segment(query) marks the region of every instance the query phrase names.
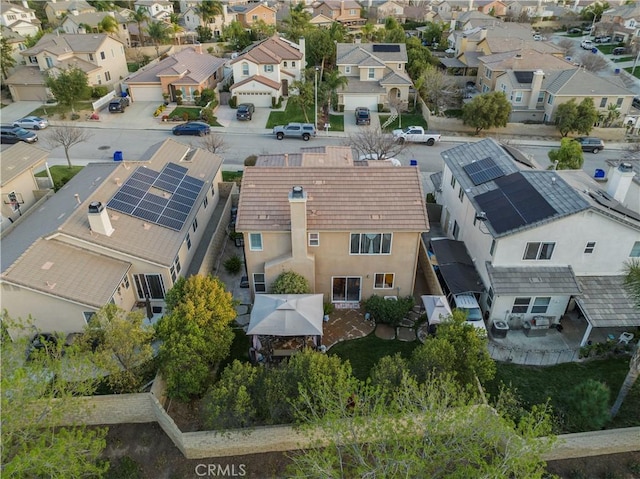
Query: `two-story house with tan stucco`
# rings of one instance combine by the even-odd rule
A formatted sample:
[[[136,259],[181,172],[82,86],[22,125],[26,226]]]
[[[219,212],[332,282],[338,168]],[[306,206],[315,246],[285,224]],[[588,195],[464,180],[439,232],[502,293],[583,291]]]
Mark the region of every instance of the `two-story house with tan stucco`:
[[[74,15],[69,15],[62,19],[60,27],[65,32],[71,34],[79,34],[92,33],[100,31],[100,25],[103,21],[105,17],[110,16],[114,18],[117,24],[117,32],[108,33],[121,41],[127,47],[131,47],[131,40],[129,32],[130,15],[131,11],[123,8],[121,11],[110,11],[92,12]]]
[[[0,3],[0,25],[22,36],[31,35],[36,35],[40,30],[41,22],[36,16],[34,10],[28,7],[27,1],[24,1],[22,6],[6,2]]]
[[[1,308],[13,319],[33,317],[35,328],[41,331],[66,333],[81,332],[92,314],[106,304],[112,303],[128,311],[149,298],[153,308],[163,308],[166,291],[171,288],[179,276],[198,273],[200,265],[194,260],[201,241],[207,246],[211,240],[205,233],[207,225],[215,215],[222,217],[219,207],[224,207],[220,189],[222,158],[208,152],[169,139],[149,149],[139,160],[107,163],[90,163],[62,189],[2,238]]]
[[[350,29],[357,29],[366,22],[366,18],[361,18],[362,7],[359,3],[353,0],[324,0],[313,4],[313,17],[320,15],[329,18],[337,22]]]
[[[54,25],[58,25],[62,19],[69,15],[75,15],[93,12],[97,12],[97,9],[84,0],[53,0],[46,3],[44,11],[49,22]]]
[[[379,109],[379,105],[387,109],[390,104],[404,109],[408,102],[409,89],[412,83],[406,71],[406,66],[408,59],[405,44],[363,43],[337,43],[336,65],[341,75],[348,78],[348,85],[338,91],[338,105],[342,105],[345,110],[353,110],[358,107],[367,107],[375,111]]]
[[[305,43],[303,38],[296,44],[278,36],[278,34],[249,46],[241,55],[231,61],[234,83],[230,88],[232,95],[237,98],[237,104],[246,102],[252,103],[257,107],[272,107],[272,99],[278,100],[282,96],[289,96],[289,85],[294,81],[302,79],[305,66]]]
[[[56,34],[50,33],[43,36],[36,45],[20,52],[28,65],[18,69],[6,82],[9,87],[14,101],[27,100],[45,101],[49,96],[45,84],[45,74],[49,73],[55,75],[57,71],[72,68],[80,68],[87,76],[89,86],[106,85],[113,85],[118,83],[127,76],[128,72],[123,43],[107,34]]]
[[[222,6],[222,13],[214,16],[210,19],[209,23],[205,23],[202,19],[197,5],[191,5],[186,7],[186,9],[181,11],[180,17],[184,23],[184,27],[188,31],[194,32],[199,26],[206,27],[210,29],[215,39],[221,38],[223,29],[236,19],[235,13],[231,12],[228,5],[224,4]]]
[[[249,167],[245,169],[238,207],[236,231],[243,234],[246,266],[252,294],[268,293],[272,283],[283,271],[293,270],[309,280],[312,292],[324,294],[324,300],[340,307],[359,307],[359,302],[373,295],[413,295],[422,233],[429,229],[419,170],[414,167],[395,167],[388,165],[373,167],[353,166],[347,162],[339,166],[339,158],[329,166],[297,166]]]
[[[230,12],[235,15],[235,19],[246,29],[251,29],[253,25],[260,21],[261,21],[268,25],[276,26],[276,9],[269,6],[265,3],[251,3],[234,5],[228,7]]]

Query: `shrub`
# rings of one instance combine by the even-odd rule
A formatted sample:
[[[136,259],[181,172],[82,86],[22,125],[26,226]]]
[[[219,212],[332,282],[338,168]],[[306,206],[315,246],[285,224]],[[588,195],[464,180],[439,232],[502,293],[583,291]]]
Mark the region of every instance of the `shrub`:
[[[396,301],[392,300],[387,300],[380,296],[373,295],[363,302],[366,311],[370,313],[376,322],[397,326],[405,316],[412,308],[414,304],[414,300],[412,296],[400,298]]]
[[[572,388],[563,402],[563,407],[566,424],[566,428],[571,432],[579,432],[597,430],[601,429],[605,425],[609,419],[609,406],[610,392],[608,387],[600,381],[589,379]]]
[[[311,289],[308,280],[303,276],[293,271],[285,271],[278,276],[272,285],[272,292],[275,294],[307,294],[311,293]]]
[[[80,117],[80,115],[76,113],[72,113],[71,116],[71,120],[78,120]]]
[[[211,125],[215,123],[216,118],[215,116],[212,108],[203,108],[200,112],[200,118],[205,122]]]
[[[323,302],[323,311],[325,315],[328,315],[333,313],[335,309],[335,307],[333,303],[329,302],[325,302],[324,304]]]
[[[256,162],[257,162],[257,156],[255,155],[249,155],[244,161],[244,166],[255,166]]]
[[[163,104],[161,104],[156,110],[153,115],[155,117],[157,117],[162,114],[162,113],[166,108],[167,107]]]
[[[277,102],[276,97],[272,96],[271,99],[272,108],[276,108]]]
[[[199,100],[195,103],[199,106],[205,106],[210,102],[215,101],[216,97],[215,95],[215,91],[211,89],[203,89],[200,93],[200,95]]]
[[[108,88],[104,86],[96,86],[91,88],[91,98],[96,99],[98,99],[104,96],[108,93]]]
[[[233,108],[237,108],[237,98],[238,97],[234,96],[229,99],[229,107]]]
[[[381,103],[380,102],[377,106],[378,110],[378,112],[383,112],[384,110],[384,105]]]
[[[228,274],[236,274],[240,272],[242,267],[242,261],[238,255],[234,255],[226,260],[224,263],[224,267]]]
[[[340,113],[344,112],[344,105],[342,104],[340,105],[338,105],[338,110]]]

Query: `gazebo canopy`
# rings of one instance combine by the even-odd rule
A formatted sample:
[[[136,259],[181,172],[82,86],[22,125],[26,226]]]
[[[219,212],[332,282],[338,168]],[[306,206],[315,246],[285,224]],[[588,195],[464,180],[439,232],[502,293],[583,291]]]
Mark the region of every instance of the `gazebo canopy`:
[[[439,296],[423,295],[421,298],[426,312],[429,325],[440,324],[444,318],[448,318],[452,313],[445,296]]]
[[[323,332],[323,294],[260,294],[256,295],[247,332],[248,335],[289,336],[321,336]]]

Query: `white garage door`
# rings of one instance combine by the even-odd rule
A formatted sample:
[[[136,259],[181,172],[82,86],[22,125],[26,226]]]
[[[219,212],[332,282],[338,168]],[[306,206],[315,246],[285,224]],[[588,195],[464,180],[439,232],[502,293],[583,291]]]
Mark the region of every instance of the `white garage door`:
[[[271,107],[271,92],[253,92],[249,93],[243,92],[237,92],[237,104],[246,103],[253,103],[257,107]]]
[[[162,91],[160,86],[141,86],[129,85],[130,96],[132,97],[133,101],[148,102],[163,102]]]
[[[373,111],[377,111],[378,99],[378,95],[361,95],[363,96],[355,95],[345,95],[344,100],[345,105],[344,108],[346,110],[354,110],[358,107],[366,107]]]

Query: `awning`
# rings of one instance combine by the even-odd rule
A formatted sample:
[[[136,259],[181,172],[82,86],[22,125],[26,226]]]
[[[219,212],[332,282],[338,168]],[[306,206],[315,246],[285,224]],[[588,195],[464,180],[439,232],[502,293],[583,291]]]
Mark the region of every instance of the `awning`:
[[[323,334],[323,294],[258,294],[255,298],[250,321],[247,331],[247,335],[290,336],[314,336]]]
[[[429,326],[430,325],[439,324],[445,318],[451,316],[452,313],[445,296],[422,295],[421,297],[426,313]]]
[[[455,294],[470,292],[477,293],[484,291],[484,286],[469,255],[463,242],[449,239],[435,239],[430,242],[431,249],[436,258],[431,260],[433,260],[441,274],[446,286],[450,293]]]
[[[624,288],[624,276],[584,276],[576,278],[582,290],[582,296],[576,299],[585,316],[593,327],[635,327],[640,326],[640,311],[634,308],[633,301]]]
[[[493,292],[498,295],[522,295],[526,296],[549,295],[577,295],[581,293],[581,289],[574,274],[573,269],[569,266],[537,266],[515,267],[495,267],[490,263],[485,263]]]

